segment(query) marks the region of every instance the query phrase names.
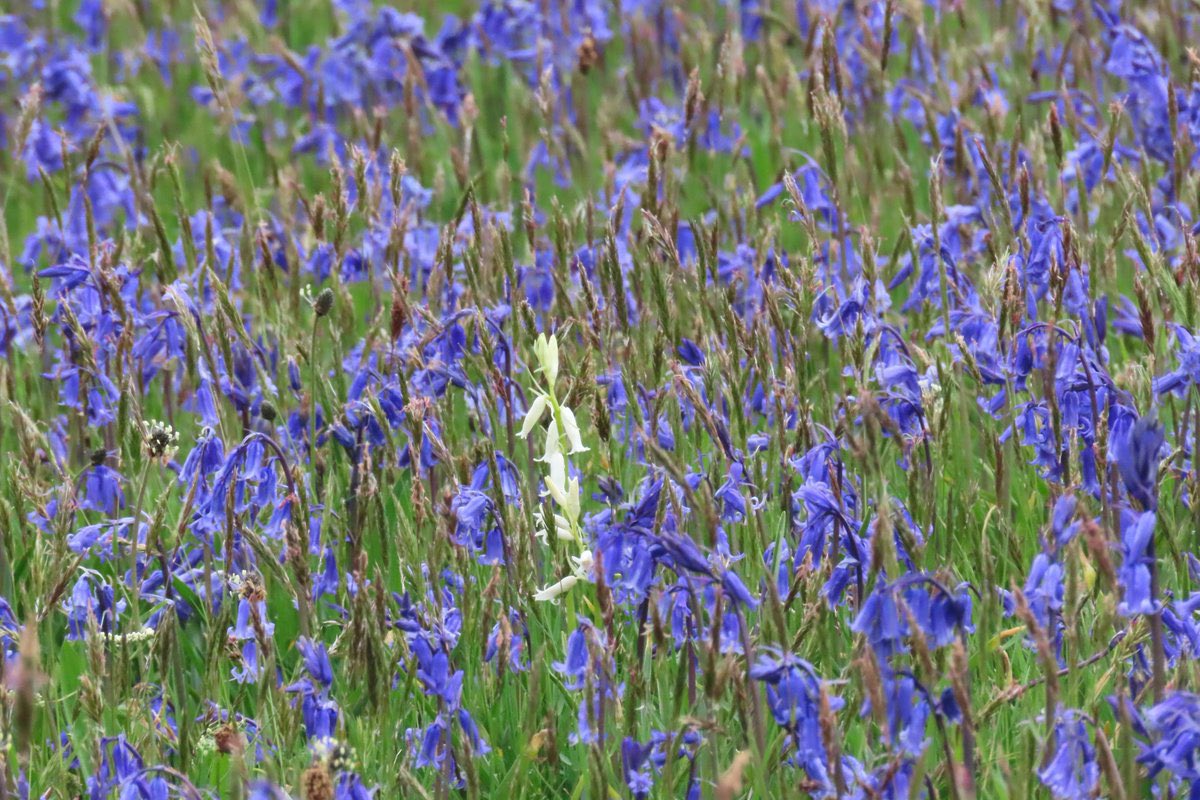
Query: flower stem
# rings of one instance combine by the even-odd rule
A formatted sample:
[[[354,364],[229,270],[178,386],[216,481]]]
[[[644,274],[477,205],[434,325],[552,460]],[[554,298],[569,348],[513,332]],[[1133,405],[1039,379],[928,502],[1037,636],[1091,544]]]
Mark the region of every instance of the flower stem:
[[[142,510],[151,466],[153,459],[147,458],[143,466],[139,482],[139,487],[131,527],[128,569],[129,569],[128,600],[132,611],[135,631],[141,628],[139,597],[138,561],[137,556]]]

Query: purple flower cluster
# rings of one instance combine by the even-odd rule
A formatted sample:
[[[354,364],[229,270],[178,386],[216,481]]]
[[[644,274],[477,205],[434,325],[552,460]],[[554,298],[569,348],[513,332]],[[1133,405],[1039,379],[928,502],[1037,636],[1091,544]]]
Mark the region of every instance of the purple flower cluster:
[[[1037,779],[1053,798],[1200,796],[1200,702],[1190,691],[1200,647],[1200,564],[1192,552],[1200,429],[1200,224],[1193,213],[1200,142],[1200,83],[1180,54],[1200,23],[1196,9],[1055,1],[1047,9],[980,3],[725,2],[709,22],[690,3],[488,0],[440,21],[365,0],[205,2],[194,16],[85,0],[0,14],[0,233],[0,646],[4,649],[5,793],[68,791],[92,799],[224,796],[226,780],[240,797],[356,800],[421,793],[505,794],[526,770],[550,796],[733,797],[745,781],[764,797],[786,784],[816,798],[979,797]],[[1024,776],[988,763],[1022,747]]]

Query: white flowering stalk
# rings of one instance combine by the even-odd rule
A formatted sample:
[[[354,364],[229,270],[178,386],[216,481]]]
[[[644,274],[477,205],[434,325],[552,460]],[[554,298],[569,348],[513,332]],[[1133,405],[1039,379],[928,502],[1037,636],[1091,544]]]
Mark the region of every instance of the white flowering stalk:
[[[544,428],[545,440],[543,456],[537,460],[546,464],[548,473],[544,477],[545,490],[556,506],[552,527],[556,538],[575,543],[581,550],[580,555],[572,557],[573,572],[561,580],[544,588],[535,594],[536,600],[554,602],[587,576],[592,567],[592,555],[585,545],[581,527],[580,487],[578,478],[568,476],[566,457],[587,451],[574,412],[558,399],[556,387],[559,365],[557,338],[539,334],[534,348],[545,387],[539,389],[525,417],[519,436],[524,439],[538,427],[549,411],[549,419]],[[536,516],[541,538],[546,542],[548,525],[540,512]]]

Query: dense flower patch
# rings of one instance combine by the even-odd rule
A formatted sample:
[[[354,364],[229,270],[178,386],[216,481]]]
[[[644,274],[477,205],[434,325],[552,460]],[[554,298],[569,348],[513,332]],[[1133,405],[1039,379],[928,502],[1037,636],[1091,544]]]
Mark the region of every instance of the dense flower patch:
[[[1192,206],[1200,195],[1200,58],[1188,47],[1200,21],[1193,4],[640,0],[387,5],[360,0],[216,0],[187,4],[77,0],[0,13],[0,650],[0,797],[174,798],[633,797],[993,798],[1200,797],[1200,471],[1200,251]]]

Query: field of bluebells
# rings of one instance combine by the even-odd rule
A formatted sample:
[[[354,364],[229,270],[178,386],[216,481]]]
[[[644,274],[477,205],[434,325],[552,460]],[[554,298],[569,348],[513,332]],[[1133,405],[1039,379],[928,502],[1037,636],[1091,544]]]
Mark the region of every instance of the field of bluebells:
[[[1188,1],[515,0],[379,5],[366,0],[16,0],[0,4],[0,754],[0,798],[351,800],[406,798],[906,798],[1200,798],[1200,303],[1200,54],[1200,8]]]

